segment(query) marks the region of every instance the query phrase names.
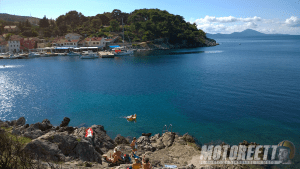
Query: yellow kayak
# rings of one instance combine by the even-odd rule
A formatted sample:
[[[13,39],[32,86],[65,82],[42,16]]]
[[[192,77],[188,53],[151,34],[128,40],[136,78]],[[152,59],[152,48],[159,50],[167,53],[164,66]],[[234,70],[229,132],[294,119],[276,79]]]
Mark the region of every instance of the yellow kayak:
[[[129,121],[135,121],[136,119],[136,114],[133,115],[129,116],[128,116],[125,118]]]

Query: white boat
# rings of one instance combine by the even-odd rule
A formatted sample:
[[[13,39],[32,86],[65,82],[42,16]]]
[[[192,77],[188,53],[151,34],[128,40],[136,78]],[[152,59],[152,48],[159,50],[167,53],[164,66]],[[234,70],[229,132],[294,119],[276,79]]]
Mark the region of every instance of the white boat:
[[[40,57],[40,54],[37,52],[31,52],[28,54],[28,58],[31,58]]]
[[[100,57],[96,54],[98,53],[95,53],[90,50],[88,51],[83,51],[83,52],[80,58],[83,59],[92,59]]]
[[[132,50],[122,50],[119,52],[115,52],[114,55],[116,56],[120,56],[131,55],[135,52]]]
[[[66,55],[69,56],[77,56],[80,55],[71,51]]]
[[[98,52],[99,56],[103,58],[113,58],[115,56],[114,53],[106,51],[102,51]]]
[[[45,52],[39,52],[39,55],[42,57],[48,57],[49,55]]]

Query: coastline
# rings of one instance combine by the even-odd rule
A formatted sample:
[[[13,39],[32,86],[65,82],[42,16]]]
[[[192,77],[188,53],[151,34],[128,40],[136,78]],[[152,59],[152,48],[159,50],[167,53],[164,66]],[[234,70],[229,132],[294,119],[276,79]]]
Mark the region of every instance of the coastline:
[[[87,167],[98,168],[114,168],[125,169],[133,165],[131,164],[122,164],[113,166],[106,162],[101,156],[105,154],[108,155],[113,154],[113,150],[115,147],[119,147],[123,154],[131,154],[131,148],[128,144],[132,141],[129,136],[126,138],[120,135],[119,135],[113,140],[107,135],[103,125],[93,125],[89,127],[74,127],[68,126],[70,119],[65,117],[59,126],[53,126],[48,119],[32,124],[26,124],[26,118],[22,117],[17,120],[0,122],[1,130],[17,136],[30,138],[24,146],[23,148],[26,152],[35,154],[36,160],[40,161],[42,165],[48,168],[55,166],[66,168],[83,168]],[[178,168],[183,169],[203,168],[207,167],[212,168],[226,168],[230,167],[239,168],[244,168],[246,165],[222,165],[224,166],[209,164],[202,165],[199,163],[199,159],[201,152],[201,147],[194,138],[194,137],[186,133],[182,136],[168,131],[161,134],[143,133],[137,140],[137,144],[138,146],[136,154],[140,157],[148,157],[153,168],[166,168],[166,165],[172,165]],[[92,137],[85,137],[85,130],[92,127],[94,133]],[[262,168],[261,166],[255,166]]]

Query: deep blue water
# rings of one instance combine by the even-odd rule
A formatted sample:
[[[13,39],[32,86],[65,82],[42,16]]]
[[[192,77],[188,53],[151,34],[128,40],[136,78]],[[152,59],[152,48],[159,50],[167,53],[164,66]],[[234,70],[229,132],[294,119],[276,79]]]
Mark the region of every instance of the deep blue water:
[[[139,136],[143,133],[161,133],[164,125],[172,124],[172,130],[181,134],[188,132],[198,138],[201,143],[224,141],[231,144],[236,144],[245,140],[262,144],[277,144],[283,140],[290,140],[297,146],[300,141],[300,58],[299,37],[255,37],[244,39],[216,39],[220,46],[178,50],[173,52],[192,52],[203,51],[198,53],[184,54],[140,56],[130,56],[112,59],[106,59],[82,60],[77,57],[48,57],[20,60],[0,60],[0,121],[11,120],[24,116],[29,124],[39,122],[46,118],[50,120],[53,125],[59,125],[64,117],[71,117],[70,125],[75,126],[85,123],[90,126],[94,124],[103,125],[113,139],[118,134],[125,136]],[[122,117],[137,113],[137,123],[128,122]]]

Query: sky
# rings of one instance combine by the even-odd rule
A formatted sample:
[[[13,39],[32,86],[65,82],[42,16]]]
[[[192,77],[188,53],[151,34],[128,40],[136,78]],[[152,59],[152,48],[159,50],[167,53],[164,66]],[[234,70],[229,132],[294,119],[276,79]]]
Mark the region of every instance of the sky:
[[[201,29],[207,33],[218,33],[229,34],[235,32],[240,32],[246,29],[252,29],[263,33],[272,34],[283,34],[300,35],[300,0],[150,0],[125,0],[91,0],[87,1],[81,0],[54,0],[48,1],[42,0],[0,0],[0,13],[5,13],[24,16],[30,16],[41,18],[45,15],[48,18],[56,19],[58,16],[63,15],[72,10],[76,10],[86,16],[94,16],[100,13],[107,12],[112,12],[115,8],[128,13],[135,11],[135,9],[152,8],[156,8],[167,11],[172,14],[184,16],[185,20],[192,23],[196,23],[198,28]]]

